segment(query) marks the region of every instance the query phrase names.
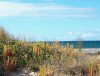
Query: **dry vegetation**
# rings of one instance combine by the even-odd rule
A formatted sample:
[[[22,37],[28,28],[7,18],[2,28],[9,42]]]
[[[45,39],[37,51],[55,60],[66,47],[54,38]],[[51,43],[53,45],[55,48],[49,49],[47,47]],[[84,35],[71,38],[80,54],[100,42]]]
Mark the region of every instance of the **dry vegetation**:
[[[0,72],[6,71],[7,72],[16,70],[22,68],[30,68],[31,71],[37,72],[38,76],[92,76],[93,73],[95,75],[93,76],[99,76],[100,70],[99,72],[100,66],[97,64],[100,64],[100,57],[96,55],[92,55],[85,53],[85,52],[74,49],[72,45],[67,45],[65,46],[61,45],[56,41],[52,44],[51,44],[44,42],[37,42],[31,43],[19,40],[14,39],[7,33],[6,32],[2,27],[0,30],[0,65],[2,68],[0,67],[0,69],[5,69],[4,70]],[[93,70],[93,72],[91,71]],[[92,70],[91,69],[92,67]]]

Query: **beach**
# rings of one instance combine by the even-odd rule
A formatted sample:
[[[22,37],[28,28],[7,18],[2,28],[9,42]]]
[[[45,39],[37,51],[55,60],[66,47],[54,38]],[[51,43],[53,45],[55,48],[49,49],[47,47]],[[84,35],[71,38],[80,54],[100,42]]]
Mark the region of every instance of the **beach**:
[[[100,52],[100,48],[85,48],[81,50],[88,53],[95,53]]]

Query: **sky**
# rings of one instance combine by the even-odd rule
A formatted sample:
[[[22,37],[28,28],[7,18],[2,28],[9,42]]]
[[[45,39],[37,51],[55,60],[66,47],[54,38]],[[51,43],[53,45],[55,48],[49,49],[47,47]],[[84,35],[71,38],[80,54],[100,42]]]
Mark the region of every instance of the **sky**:
[[[100,0],[0,0],[0,26],[5,28],[5,30],[9,32],[9,33],[17,38],[31,40],[48,41],[52,41],[56,40],[61,41],[77,40],[80,38],[82,38],[84,40],[100,40],[100,29],[99,31],[100,25]]]

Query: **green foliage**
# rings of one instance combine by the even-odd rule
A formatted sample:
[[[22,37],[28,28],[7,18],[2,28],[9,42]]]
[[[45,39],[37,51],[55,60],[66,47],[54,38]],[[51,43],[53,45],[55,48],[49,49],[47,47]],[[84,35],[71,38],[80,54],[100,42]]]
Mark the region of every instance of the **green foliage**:
[[[4,44],[0,43],[0,65],[2,63],[2,59],[3,53],[3,45]]]
[[[88,64],[95,63],[96,63],[96,60],[95,57],[93,58],[85,53],[81,51],[77,51],[72,47],[68,46],[70,45],[64,46],[60,46],[58,42],[53,43],[55,44],[50,44],[43,42],[37,42],[31,43],[19,40],[14,39],[2,28],[0,28],[0,64],[5,64],[6,69],[19,68],[23,67],[21,68],[27,67],[32,69],[33,71],[36,68],[38,68],[41,66],[48,64],[53,65],[56,71],[62,71],[62,68],[66,74],[71,72],[76,71],[76,70],[71,71],[73,70],[71,69],[76,69],[78,66],[78,70],[82,70],[85,66],[87,69],[88,65]],[[44,69],[41,70],[41,67],[40,70],[40,75],[44,73],[42,72],[46,72],[45,70],[45,67],[43,67]],[[8,54],[11,53],[13,54],[13,56],[5,55]],[[7,46],[6,48],[3,46]],[[94,58],[95,60],[93,60]]]

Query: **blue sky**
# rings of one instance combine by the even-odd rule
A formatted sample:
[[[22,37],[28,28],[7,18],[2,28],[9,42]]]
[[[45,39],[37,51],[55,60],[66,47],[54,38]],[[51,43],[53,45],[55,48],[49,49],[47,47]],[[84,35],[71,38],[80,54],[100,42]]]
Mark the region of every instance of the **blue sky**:
[[[2,26],[9,32],[16,37],[18,37],[21,39],[28,38],[26,39],[37,40],[50,40],[48,41],[54,40],[58,40],[62,41],[69,40],[76,40],[81,37],[85,40],[100,40],[100,29],[99,31],[100,25],[100,0],[0,0],[0,25]]]

